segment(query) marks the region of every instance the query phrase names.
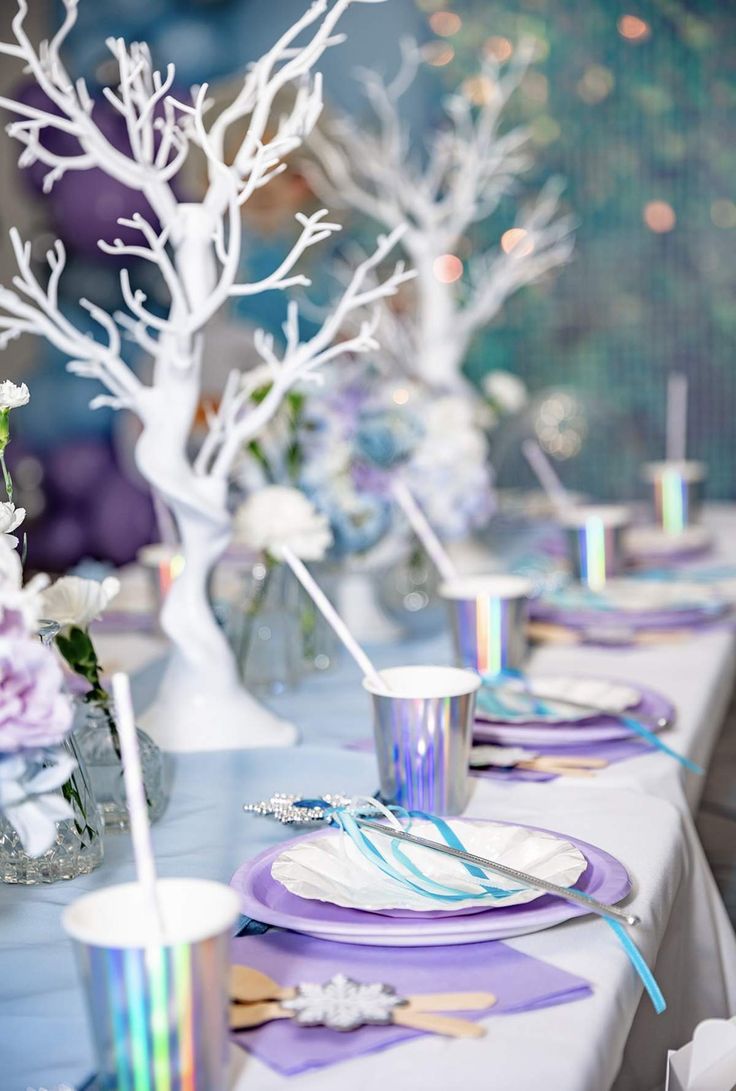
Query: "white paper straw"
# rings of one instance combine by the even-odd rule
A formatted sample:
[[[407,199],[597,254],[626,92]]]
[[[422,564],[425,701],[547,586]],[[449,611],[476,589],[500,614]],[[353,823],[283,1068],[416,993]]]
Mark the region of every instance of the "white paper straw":
[[[457,569],[417,502],[407,485],[403,481],[397,480],[393,482],[392,490],[394,498],[403,511],[408,521],[444,580],[449,582],[459,578]]]
[[[388,688],[367,655],[303,563],[288,546],[282,546],[281,555],[301,584],[352,656],[365,676],[369,679],[374,687],[387,694]]]
[[[133,713],[129,681],[125,673],[116,673],[112,679],[112,689],[122,757],[124,780],[137,875],[148,910],[157,941],[163,941],[164,925],[156,889],[156,872],[142,774],[138,741]]]
[[[671,373],[668,378],[667,391],[666,453],[667,461],[682,461],[686,460],[687,436],[687,416],[688,380],[686,375],[679,373]]]
[[[524,455],[548,497],[559,514],[564,514],[574,506],[568,493],[560,480],[551,463],[542,450],[538,443],[533,440],[529,439],[522,442],[522,450]]]

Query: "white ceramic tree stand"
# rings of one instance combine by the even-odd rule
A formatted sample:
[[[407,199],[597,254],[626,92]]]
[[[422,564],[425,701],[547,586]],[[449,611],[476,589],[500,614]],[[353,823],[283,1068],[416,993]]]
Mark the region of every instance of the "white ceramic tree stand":
[[[530,209],[521,212],[512,234],[505,235],[505,245],[474,256],[468,261],[467,277],[461,278],[456,260],[468,229],[491,214],[530,161],[524,147],[528,134],[521,128],[499,133],[503,110],[531,62],[531,46],[519,45],[511,62],[503,69],[487,60],[475,84],[480,102],[477,109],[461,91],[449,97],[445,106],[447,124],[430,135],[425,159],[412,153],[408,131],[400,116],[400,100],[415,76],[422,56],[415,42],[403,42],[403,64],[396,78],[388,85],[376,72],[361,71],[363,86],[376,118],[376,129],[340,116],[323,130],[313,129],[308,146],[316,155],[319,166],[305,164],[317,191],[335,207],[351,207],[388,228],[408,223],[402,242],[417,273],[417,308],[408,332],[417,379],[443,389],[462,386],[461,368],[474,333],[490,323],[510,294],[568,260],[572,250],[571,220],[556,216],[560,186],[553,181],[543,189]],[[406,325],[406,312],[399,319]]]
[[[257,283],[237,283],[241,253],[241,209],[252,193],[285,168],[283,160],[312,128],[321,110],[321,79],[311,71],[327,47],[342,39],[332,33],[339,16],[353,3],[374,3],[378,0],[317,0],[259,61],[251,65],[233,102],[207,127],[206,86],[193,90],[190,103],[173,98],[174,66],[156,72],[146,44],[107,40],[119,68],[120,86],[103,92],[127,124],[129,155],[110,144],[94,120],[93,103],[84,80],[71,81],[59,53],[76,20],[77,0],[64,0],[66,19],[54,38],[34,48],[25,31],[26,0],[20,0],[11,43],[0,43],[0,53],[20,60],[58,113],[0,97],[0,104],[18,117],[7,130],[25,146],[19,164],[46,163],[46,191],[67,171],[98,167],[146,197],[161,227],[137,214],[122,224],[140,235],[139,245],[100,242],[105,253],[141,258],[157,266],[171,300],[166,317],[152,313],[124,267],[120,281],[127,311],[113,316],[86,300],[80,301],[101,331],[101,341],[77,329],[57,308],[57,292],[66,257],[59,241],[47,255],[49,279],[43,284],[32,267],[30,245],[11,232],[18,268],[13,290],[0,287],[0,347],[23,332],[43,336],[69,357],[69,372],[99,380],[108,391],[91,404],[131,409],[143,424],[135,455],[139,469],[175,515],[186,564],[167,597],[161,623],[174,646],[157,701],[145,719],[145,727],[166,749],[191,750],[287,745],[295,740],[295,728],[277,719],[242,688],[230,648],[212,612],[207,592],[210,573],[229,543],[228,479],[238,454],[276,412],[286,392],[338,354],[374,351],[373,322],[365,318],[344,338],[355,312],[392,293],[410,276],[400,263],[386,280],[375,277],[402,229],[380,238],[375,253],[359,265],[341,297],[311,340],[300,342],[297,309],[292,303],[285,326],[286,348],[279,356],[272,339],[261,331],[256,345],[273,381],[267,397],[255,407],[251,401],[252,383],[246,374],[232,372],[198,454],[191,454],[191,434],[201,394],[201,334],[209,319],[229,298],[310,283],[294,269],[302,253],[337,230],[324,211],[296,216],[302,230],[290,253],[273,273]],[[181,202],[171,184],[194,145],[206,156],[210,182],[201,203]],[[121,359],[121,329],[153,357],[153,382],[144,384]],[[78,154],[63,156],[50,152],[40,140],[46,129],[74,136],[80,145]],[[230,166],[224,162],[225,137],[232,125],[248,118],[246,134]],[[297,86],[290,112],[272,121],[274,99],[288,83]]]

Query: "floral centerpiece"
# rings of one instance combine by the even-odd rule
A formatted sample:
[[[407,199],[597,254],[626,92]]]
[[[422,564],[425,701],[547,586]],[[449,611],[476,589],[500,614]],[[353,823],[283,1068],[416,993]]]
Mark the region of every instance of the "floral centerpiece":
[[[293,486],[301,490],[328,521],[332,539],[328,556],[348,571],[370,573],[405,563],[425,565],[403,516],[391,499],[392,482],[401,474],[443,541],[461,542],[486,525],[495,508],[487,435],[506,414],[518,412],[526,401],[526,389],[516,377],[502,371],[489,374],[483,395],[472,399],[463,391],[437,391],[406,372],[406,361],[388,349],[382,362],[360,370],[346,362],[328,373],[318,397],[310,388],[294,391],[268,428],[243,451],[237,474],[239,486],[247,494],[273,484]],[[341,600],[341,609],[363,639],[394,634],[375,614],[375,604],[366,593],[354,609]],[[265,374],[252,395],[257,402],[268,394],[269,377]],[[413,605],[420,602],[414,591]]]
[[[74,708],[63,690],[63,672],[52,650],[38,639],[40,603],[46,578],[39,575],[24,586],[20,556],[7,540],[0,540],[0,813],[0,877],[4,881],[26,883],[72,877],[96,867],[103,855],[95,803],[77,762],[71,735]]]
[[[295,685],[309,668],[326,669],[332,659],[324,650],[319,619],[311,600],[306,598],[287,566],[281,560],[280,545],[288,545],[301,560],[317,564],[323,560],[332,543],[332,535],[327,519],[301,491],[289,485],[265,485],[254,490],[237,510],[234,522],[236,542],[256,561],[249,566],[242,608],[233,610],[229,629],[243,678],[249,687],[275,694]],[[331,640],[324,646],[332,648]]]
[[[121,749],[112,701],[103,683],[102,670],[90,629],[91,623],[100,617],[120,590],[120,581],[111,575],[100,581],[71,575],[62,577],[41,593],[42,616],[55,624],[53,639],[61,655],[70,668],[82,681],[83,688],[78,697],[78,726],[75,734],[76,742],[89,774],[93,791],[107,829],[128,827],[129,820],[123,774]],[[144,785],[150,818],[154,821],[164,811],[166,796],[162,752],[145,733],[137,729]]]

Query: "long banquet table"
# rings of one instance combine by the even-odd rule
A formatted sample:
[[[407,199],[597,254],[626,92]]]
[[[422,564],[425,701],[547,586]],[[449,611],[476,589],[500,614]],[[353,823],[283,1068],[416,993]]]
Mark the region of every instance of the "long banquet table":
[[[430,1036],[288,1079],[240,1051],[233,1052],[233,1085],[239,1091],[332,1091],[348,1085],[359,1091],[381,1085],[414,1091],[440,1089],[535,1091],[543,1085],[563,1091],[651,1091],[664,1085],[666,1050],[687,1042],[700,1019],[736,1013],[736,941],[695,831],[692,817],[704,782],[661,753],[645,752],[641,756],[609,767],[593,780],[561,779],[547,784],[477,780],[468,813],[544,826],[594,842],[623,860],[635,880],[630,903],[643,922],[634,935],[669,1001],[666,1013],[656,1017],[624,953],[605,923],[591,916],[510,941],[513,947],[585,978],[593,987],[593,996],[576,1002],[517,1015],[490,1016],[485,1039],[460,1043]],[[370,707],[352,664],[345,663],[333,676],[310,678],[299,691],[276,701],[279,712],[300,724],[303,742],[297,749],[186,755],[174,759],[172,802],[154,833],[160,874],[210,877],[227,881],[240,863],[290,832],[275,824],[243,815],[240,804],[279,791],[371,793],[376,787],[373,755],[345,748],[370,734]],[[103,867],[89,877],[44,888],[0,887],[0,1091],[80,1083],[93,1065],[71,948],[60,929],[60,910],[82,892],[133,877],[128,837],[110,835]],[[625,679],[659,689],[674,701],[679,719],[668,739],[675,748],[707,767],[732,690],[736,657],[736,635],[724,626],[676,644],[630,649],[548,647],[534,652],[531,670],[576,672]],[[440,639],[374,650],[378,664],[450,661],[449,641]],[[140,658],[140,642],[129,636],[104,639],[105,657],[120,667]],[[726,558],[736,514],[724,509],[709,514]],[[153,674],[138,677],[141,700]],[[376,950],[377,979],[383,967],[380,950]]]

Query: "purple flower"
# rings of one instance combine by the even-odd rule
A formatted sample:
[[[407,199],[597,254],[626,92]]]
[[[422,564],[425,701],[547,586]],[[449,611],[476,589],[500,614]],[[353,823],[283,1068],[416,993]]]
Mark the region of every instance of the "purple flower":
[[[11,753],[58,744],[71,728],[73,714],[70,702],[62,691],[63,675],[51,649],[45,647],[36,639],[28,635],[0,635],[0,752]]]

